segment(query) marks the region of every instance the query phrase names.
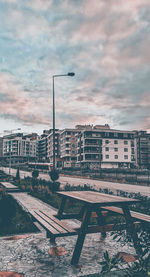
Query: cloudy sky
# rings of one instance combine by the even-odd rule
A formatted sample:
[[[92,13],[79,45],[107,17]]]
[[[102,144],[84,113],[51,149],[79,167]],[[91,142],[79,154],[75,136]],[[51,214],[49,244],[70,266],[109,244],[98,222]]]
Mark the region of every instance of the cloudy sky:
[[[143,129],[150,131],[150,0],[144,0],[19,0],[0,0],[0,132],[6,129],[22,128],[22,131],[42,133],[42,130],[52,127],[52,76],[56,74],[64,74],[70,72],[75,72],[75,77],[62,77],[55,79],[56,107],[56,124],[57,128],[73,127],[77,124],[109,124],[112,128],[128,130]]]

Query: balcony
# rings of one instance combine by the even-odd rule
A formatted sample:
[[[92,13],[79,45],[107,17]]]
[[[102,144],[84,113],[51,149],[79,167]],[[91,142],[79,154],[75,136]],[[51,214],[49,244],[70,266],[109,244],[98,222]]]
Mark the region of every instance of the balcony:
[[[92,146],[99,146],[101,144],[98,142],[94,142],[90,141],[92,142],[85,142],[85,146],[91,147]]]

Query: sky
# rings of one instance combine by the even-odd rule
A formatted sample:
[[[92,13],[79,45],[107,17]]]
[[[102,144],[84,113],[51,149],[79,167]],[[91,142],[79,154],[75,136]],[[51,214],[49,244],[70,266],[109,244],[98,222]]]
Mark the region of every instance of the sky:
[[[41,134],[44,129],[52,128],[52,76],[59,74],[75,73],[74,77],[67,76],[55,78],[56,122],[56,127],[61,129],[74,126],[78,124],[109,124],[111,128],[125,130],[146,130],[150,132],[150,17],[150,0],[144,0],[19,0],[0,0],[0,131],[1,135],[6,129],[11,130],[19,128],[24,132],[36,132]]]

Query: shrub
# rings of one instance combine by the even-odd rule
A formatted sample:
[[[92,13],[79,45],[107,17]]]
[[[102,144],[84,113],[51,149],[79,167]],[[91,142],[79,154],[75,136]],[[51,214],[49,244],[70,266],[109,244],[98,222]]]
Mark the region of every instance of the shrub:
[[[53,171],[49,171],[49,175],[51,179],[53,182],[57,180],[58,180],[59,176],[59,174],[57,170],[51,170]]]
[[[38,170],[34,170],[32,173],[32,177],[35,179],[37,179],[39,175],[39,171]]]

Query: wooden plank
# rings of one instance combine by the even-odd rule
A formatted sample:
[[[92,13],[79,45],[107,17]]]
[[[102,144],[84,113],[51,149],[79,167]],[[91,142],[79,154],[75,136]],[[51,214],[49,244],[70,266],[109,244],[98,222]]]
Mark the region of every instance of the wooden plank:
[[[66,215],[66,213],[62,215],[61,218],[62,219],[81,219],[81,216],[78,214],[74,214],[70,213],[72,214],[67,213]],[[59,220],[60,216],[59,218],[56,214],[56,218],[58,218]]]
[[[92,212],[91,215],[92,218],[97,218],[98,216],[96,212]],[[107,216],[108,215],[108,211],[101,211],[102,216]]]
[[[57,192],[59,195],[64,197],[65,196],[69,198],[76,199],[74,200],[79,200],[85,203],[91,204],[108,205],[116,204],[118,205],[121,203],[126,203],[130,204],[138,202],[140,202],[139,200],[135,199],[128,198],[111,195],[101,193],[97,192],[89,191],[73,191],[69,192]]]
[[[57,235],[55,234],[59,234],[59,232],[54,228],[50,225],[38,215],[33,211],[30,211],[31,214],[43,227],[51,233]]]
[[[71,233],[75,231],[69,227],[63,222],[59,220],[55,217],[51,215],[45,214],[45,212],[41,211],[41,212],[47,216],[49,219],[49,217],[59,225],[65,229],[66,231]]]
[[[110,232],[120,230],[125,230],[126,228],[126,224],[124,223],[120,224],[109,224],[102,226],[93,225],[95,226],[89,226],[87,230],[87,234],[93,233],[97,233]],[[140,223],[138,222],[136,222],[134,223],[135,227],[139,226]],[[80,228],[75,228],[75,229],[78,233],[80,230]]]
[[[18,187],[8,182],[0,182],[1,185],[7,189],[18,189]]]
[[[132,217],[139,220],[146,222],[150,222],[150,216],[145,214],[137,213],[139,212],[130,211]],[[106,206],[104,207],[100,207],[108,211],[110,211],[116,213],[123,214],[123,213],[122,209],[117,207],[111,206],[110,207]]]
[[[49,224],[53,227],[60,233],[66,233],[67,232],[59,223],[59,225],[53,220],[51,218],[44,214],[39,211],[36,211],[36,215],[37,214]]]

